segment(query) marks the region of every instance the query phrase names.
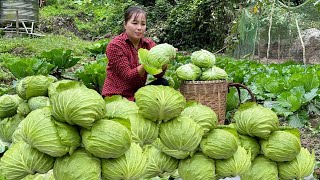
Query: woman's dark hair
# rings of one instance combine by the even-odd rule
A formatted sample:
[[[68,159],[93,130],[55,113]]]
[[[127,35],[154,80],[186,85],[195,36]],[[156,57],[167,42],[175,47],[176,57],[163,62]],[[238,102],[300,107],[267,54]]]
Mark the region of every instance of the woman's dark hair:
[[[126,24],[131,18],[135,13],[135,18],[137,18],[140,14],[144,14],[146,17],[146,13],[141,7],[137,6],[129,6],[131,7],[127,8],[124,14],[124,23]]]

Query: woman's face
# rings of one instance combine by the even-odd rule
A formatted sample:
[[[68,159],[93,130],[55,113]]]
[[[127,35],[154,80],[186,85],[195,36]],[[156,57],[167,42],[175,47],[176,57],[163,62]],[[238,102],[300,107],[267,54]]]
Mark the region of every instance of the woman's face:
[[[125,31],[127,34],[130,40],[134,43],[138,43],[141,38],[143,37],[146,30],[146,19],[145,14],[141,13],[137,14],[138,13],[134,13],[131,17],[124,25]]]

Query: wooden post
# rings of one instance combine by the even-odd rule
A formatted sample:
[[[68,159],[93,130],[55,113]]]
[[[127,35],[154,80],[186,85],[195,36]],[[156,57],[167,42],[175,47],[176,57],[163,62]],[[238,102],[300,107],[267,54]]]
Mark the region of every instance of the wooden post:
[[[19,17],[18,8],[16,11],[16,33],[19,34]]]

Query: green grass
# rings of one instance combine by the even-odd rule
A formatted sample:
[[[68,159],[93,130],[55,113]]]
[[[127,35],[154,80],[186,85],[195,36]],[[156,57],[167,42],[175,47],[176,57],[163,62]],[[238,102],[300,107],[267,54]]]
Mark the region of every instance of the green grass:
[[[5,53],[10,53],[15,55],[19,57],[33,57],[40,54],[44,51],[49,51],[53,49],[61,48],[66,49],[72,49],[74,56],[87,56],[90,54],[84,49],[90,46],[93,42],[82,40],[76,37],[68,37],[53,35],[47,35],[44,37],[34,38],[26,37],[4,38],[0,38],[0,54]]]

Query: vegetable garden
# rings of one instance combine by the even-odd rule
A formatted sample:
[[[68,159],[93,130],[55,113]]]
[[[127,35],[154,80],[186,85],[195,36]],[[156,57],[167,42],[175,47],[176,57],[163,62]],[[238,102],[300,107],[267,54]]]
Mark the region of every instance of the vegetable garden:
[[[263,179],[318,179],[320,164],[320,64],[307,64],[304,60],[275,58],[278,63],[271,63],[272,47],[268,58],[257,60],[259,51],[254,44],[262,43],[264,28],[254,23],[249,25],[241,21],[245,11],[254,8],[263,12],[258,16],[263,19],[265,12],[274,11],[276,22],[282,10],[272,9],[277,1],[264,2],[254,1],[238,3],[231,1],[215,4],[210,1],[137,1],[93,1],[48,1],[46,6],[40,9],[40,19],[39,31],[47,35],[39,38],[21,37],[1,37],[0,48],[0,179],[147,179],[220,179],[236,177],[246,180]],[[120,15],[124,8],[133,4],[143,5],[148,11],[151,26],[147,34],[159,43],[150,51],[139,49],[139,62],[145,65],[149,74],[158,74],[163,64],[169,64],[165,77],[169,81],[170,87],[158,86],[146,86],[139,89],[135,95],[135,103],[118,96],[103,98],[100,94],[105,77],[108,60],[105,56],[105,50],[111,38],[121,30]],[[179,89],[183,81],[217,81],[215,80],[244,84],[253,94],[257,102],[252,102],[250,94],[242,89],[230,88],[226,96],[226,113],[225,124],[219,124],[217,112],[205,105],[185,98]],[[56,16],[66,19],[71,18],[78,31],[56,27]],[[320,3],[310,0],[303,5],[309,5],[317,10]],[[317,18],[309,18],[308,23],[315,23],[312,27],[319,28]],[[296,16],[291,8],[286,8],[296,20],[309,16]],[[277,40],[271,33],[269,46]],[[252,35],[261,32],[260,39]],[[148,75],[148,81],[152,81],[155,77]],[[67,8],[61,12],[53,9]],[[270,28],[277,30],[281,26],[275,26]],[[224,29],[224,24],[228,24],[228,30]],[[232,9],[240,10],[233,14]],[[215,19],[221,20],[214,24]]]

